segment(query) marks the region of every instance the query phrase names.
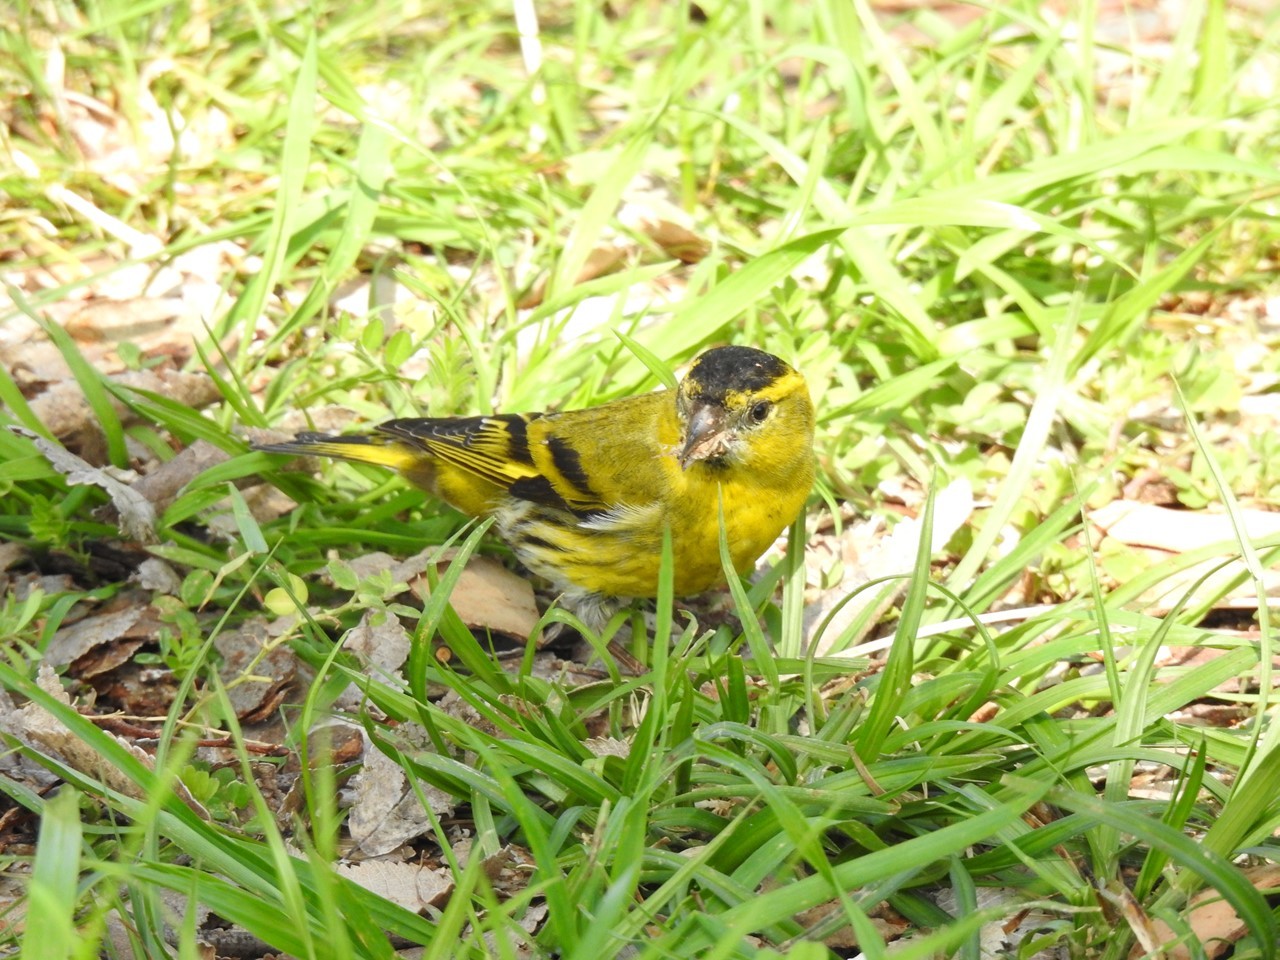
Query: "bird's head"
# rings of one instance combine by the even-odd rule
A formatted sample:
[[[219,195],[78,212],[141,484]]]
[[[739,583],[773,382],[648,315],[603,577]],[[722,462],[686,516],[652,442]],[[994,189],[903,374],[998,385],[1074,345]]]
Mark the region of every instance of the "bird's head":
[[[676,457],[684,471],[699,462],[715,468],[741,464],[772,470],[784,470],[811,459],[814,413],[804,376],[776,356],[750,347],[726,346],[705,351],[695,361],[675,392],[681,439]]]

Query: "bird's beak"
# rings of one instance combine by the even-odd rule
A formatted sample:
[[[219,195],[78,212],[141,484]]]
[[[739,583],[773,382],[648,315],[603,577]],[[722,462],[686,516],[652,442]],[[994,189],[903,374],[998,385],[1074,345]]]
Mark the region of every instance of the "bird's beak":
[[[682,469],[687,469],[690,463],[721,455],[726,451],[725,410],[720,405],[712,403],[698,403],[689,418],[683,443],[677,457]]]

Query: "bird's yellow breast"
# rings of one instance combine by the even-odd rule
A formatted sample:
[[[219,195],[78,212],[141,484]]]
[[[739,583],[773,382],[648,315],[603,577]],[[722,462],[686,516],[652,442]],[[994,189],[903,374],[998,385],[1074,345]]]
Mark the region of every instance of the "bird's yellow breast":
[[[659,580],[663,531],[670,528],[672,537],[676,596],[697,594],[725,581],[719,550],[721,517],[734,570],[745,574],[802,509],[813,480],[812,465],[806,444],[792,471],[781,475],[750,471],[741,466],[721,468],[699,463],[682,472],[672,452],[658,453],[651,462],[662,482],[642,500],[634,494],[608,513],[565,525],[563,516],[513,501],[497,511],[499,531],[527,567],[564,588],[591,594],[626,598],[654,596]]]

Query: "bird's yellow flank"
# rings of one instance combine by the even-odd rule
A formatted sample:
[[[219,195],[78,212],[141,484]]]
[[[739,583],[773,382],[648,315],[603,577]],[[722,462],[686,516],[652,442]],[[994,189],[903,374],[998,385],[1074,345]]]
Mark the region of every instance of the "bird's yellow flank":
[[[256,447],[271,452],[320,455],[388,466],[466,514],[495,517],[495,527],[525,567],[552,582],[581,614],[608,610],[611,598],[653,597],[657,590],[663,529],[672,529],[676,595],[697,594],[723,581],[718,542],[720,503],[734,569],[743,574],[802,510],[814,479],[813,450],[814,411],[804,377],[781,359],[752,347],[728,346],[707,350],[696,359],[678,388],[615,401],[592,409],[555,413],[391,420],[367,435],[338,436],[304,433],[291,442]]]

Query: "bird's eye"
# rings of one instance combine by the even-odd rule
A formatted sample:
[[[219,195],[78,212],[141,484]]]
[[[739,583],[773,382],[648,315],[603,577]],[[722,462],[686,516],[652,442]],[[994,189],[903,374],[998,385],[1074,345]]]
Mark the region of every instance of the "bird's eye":
[[[759,401],[750,409],[750,417],[756,423],[762,423],[767,417],[771,408],[771,404],[767,401]]]

